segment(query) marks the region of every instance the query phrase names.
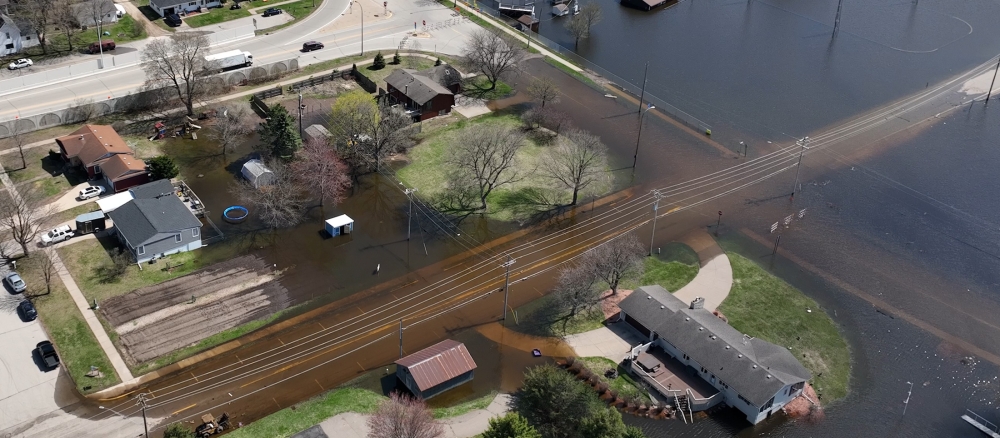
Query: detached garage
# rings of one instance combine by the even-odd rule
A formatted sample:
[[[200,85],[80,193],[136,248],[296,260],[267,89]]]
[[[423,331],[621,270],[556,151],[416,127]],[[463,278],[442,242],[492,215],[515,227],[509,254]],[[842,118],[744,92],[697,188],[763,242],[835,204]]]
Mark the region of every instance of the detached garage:
[[[402,358],[395,362],[397,366],[396,376],[414,395],[423,399],[427,399],[472,380],[477,366],[464,344],[454,340],[445,340],[411,355]]]

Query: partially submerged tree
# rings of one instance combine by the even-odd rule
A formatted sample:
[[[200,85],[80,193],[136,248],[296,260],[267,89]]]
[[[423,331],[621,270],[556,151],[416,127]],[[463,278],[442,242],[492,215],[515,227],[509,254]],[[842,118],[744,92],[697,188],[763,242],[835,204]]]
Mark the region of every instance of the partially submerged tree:
[[[560,138],[555,146],[547,151],[541,167],[544,175],[556,182],[559,186],[572,192],[572,199],[569,205],[577,205],[579,193],[598,180],[604,175],[607,164],[607,148],[597,136],[581,130],[572,130],[564,137]]]
[[[556,288],[557,299],[569,312],[567,317],[572,318],[582,311],[589,309],[598,301],[597,279],[588,269],[586,265],[578,264],[561,270]]]
[[[540,103],[543,109],[547,103],[557,103],[559,96],[559,91],[554,82],[550,78],[542,76],[535,79],[528,85],[527,92],[532,98]]]
[[[146,75],[146,83],[152,87],[165,82],[175,90],[178,98],[186,106],[188,116],[194,115],[194,103],[208,93],[207,80],[211,65],[205,58],[211,49],[207,36],[191,32],[178,32],[167,38],[157,38],[148,43],[142,53],[142,67]]]
[[[525,374],[524,382],[519,390],[512,395],[512,410],[525,418],[546,438],[569,438],[578,436],[581,420],[590,416],[593,410],[605,408],[595,396],[592,390],[569,374],[551,365],[542,365],[529,369]]]
[[[301,188],[297,185],[292,171],[282,162],[278,160],[267,160],[264,165],[274,173],[269,185],[256,187],[250,182],[242,178],[232,185],[230,191],[238,200],[249,208],[268,228],[275,229],[295,226],[302,220],[303,214],[304,201]]]
[[[384,100],[378,103],[367,93],[362,90],[356,90],[339,97],[333,106],[330,121],[334,141],[341,150],[341,154],[351,167],[355,175],[370,172],[379,172],[391,153],[404,150],[411,143],[406,130],[412,123],[412,119],[400,110],[391,106]]]
[[[394,391],[388,399],[382,401],[376,410],[369,418],[367,423],[370,430],[367,438],[436,438],[442,436],[444,432],[442,425],[434,420],[433,415],[422,400],[400,395]]]
[[[287,161],[291,161],[302,143],[298,133],[295,120],[283,105],[273,105],[268,112],[268,118],[263,122],[259,124],[257,131],[260,137],[261,142],[268,146],[269,151],[272,157]]]
[[[517,63],[524,55],[524,50],[518,42],[508,35],[499,31],[493,31],[486,29],[480,29],[473,32],[466,44],[462,54],[464,64],[471,70],[480,72],[491,84],[485,91],[490,91],[495,89],[497,82],[508,75],[517,71]]]
[[[175,177],[179,174],[179,170],[171,157],[164,155],[160,155],[147,160],[146,159],[149,169],[150,180],[170,179]]]
[[[216,111],[221,113],[216,119],[215,125],[209,134],[209,137],[215,140],[219,145],[223,158],[229,152],[247,136],[253,131],[252,117],[255,116],[248,106],[245,102],[235,101]]]
[[[487,209],[486,199],[495,189],[517,181],[523,176],[516,168],[516,155],[525,142],[524,133],[515,127],[497,123],[489,123],[473,129],[463,131],[456,139],[452,156],[447,161],[453,166],[454,180],[472,183],[470,187],[453,187],[453,189],[472,190],[480,204],[479,209]]]
[[[589,2],[581,7],[579,13],[571,17],[566,24],[567,29],[575,39],[575,46],[578,47],[580,40],[589,38],[592,26],[598,23],[602,18],[602,12],[599,4],[595,2]]]
[[[580,263],[585,266],[592,276],[606,283],[611,290],[613,295],[617,294],[618,287],[621,281],[628,279],[637,279],[641,277],[644,269],[644,263],[643,259],[646,254],[646,250],[639,241],[635,233],[631,232],[613,239],[585,253]]]
[[[180,422],[176,422],[168,425],[163,433],[163,438],[194,438],[195,434],[191,431],[189,427]]]
[[[50,214],[50,208],[44,204],[45,194],[30,184],[26,184],[8,192],[8,196],[0,197],[0,229],[6,228],[14,241],[21,246],[24,255],[29,255],[29,243],[33,242],[40,234],[42,230],[43,220]]]
[[[324,205],[324,200],[331,200],[335,205],[342,202],[351,186],[351,180],[348,168],[325,139],[307,141],[291,166],[293,173],[299,180],[302,186],[319,199],[320,205]]]

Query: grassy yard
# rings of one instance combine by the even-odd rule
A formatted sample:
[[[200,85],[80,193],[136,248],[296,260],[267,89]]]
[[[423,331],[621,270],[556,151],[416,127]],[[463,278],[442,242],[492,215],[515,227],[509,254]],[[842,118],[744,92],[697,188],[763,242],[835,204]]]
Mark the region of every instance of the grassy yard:
[[[211,9],[206,12],[191,16],[183,17],[183,21],[191,27],[195,28],[213,24],[216,24],[240,18],[248,17],[251,15],[246,6],[240,9],[230,10],[226,4],[221,8],[217,8]]]
[[[258,35],[271,33],[276,31],[293,25],[299,21],[305,18],[321,6],[322,0],[302,0],[297,2],[284,4],[277,6],[284,13],[289,14],[294,18],[293,20],[273,27],[263,29],[259,29],[255,32]],[[253,4],[267,5],[265,3],[255,0]]]
[[[644,264],[645,269],[642,278],[637,281],[627,281],[621,286],[626,289],[633,289],[639,286],[657,284],[674,293],[695,278],[699,270],[699,265],[697,254],[688,246],[678,242],[673,242],[661,248],[661,253],[645,259]]]
[[[33,299],[41,321],[58,351],[62,364],[72,377],[78,390],[84,393],[91,393],[114,385],[120,382],[119,378],[73,300],[58,277],[54,276],[52,280],[52,290],[50,294],[37,297]],[[44,293],[45,285],[40,266],[42,259],[46,257],[44,252],[36,250],[27,258],[19,259],[18,270],[28,284],[29,290],[34,293]],[[96,366],[104,374],[104,378],[92,378],[85,375],[89,371],[91,366]]]
[[[626,369],[613,361],[604,357],[582,357],[576,359],[582,362],[591,372],[599,377],[601,381],[609,385],[610,388],[620,394],[625,398],[634,397],[644,401],[649,401],[650,399],[646,391],[627,373]],[[609,369],[616,369],[618,372],[618,377],[612,380],[607,378],[603,373]]]
[[[549,57],[545,57],[545,62],[555,67],[569,75],[577,79],[591,87],[603,92],[605,89],[582,73],[574,70],[559,62]]]
[[[42,147],[24,149],[26,167],[22,167],[20,154],[14,151],[0,156],[0,162],[6,170],[11,180],[16,184],[30,184],[41,192],[45,198],[53,198],[64,193],[74,186],[86,181],[86,175],[76,169],[66,172],[62,172],[63,166],[62,160],[49,155],[50,148]]]
[[[454,417],[479,409],[486,409],[497,395],[497,392],[494,391],[475,399],[464,402],[454,406],[433,409],[434,418],[438,419]]]
[[[359,66],[359,70],[366,76],[382,88],[386,88],[385,78],[389,76],[395,69],[402,68],[420,70],[424,70],[434,66],[435,61],[418,56],[407,56],[401,53],[401,64],[397,65],[392,63],[395,52],[382,52],[387,64],[384,68],[375,70],[370,63],[363,66]]]
[[[344,388],[331,391],[309,400],[298,404],[290,408],[286,408],[248,425],[228,433],[231,438],[279,438],[288,437],[321,422],[329,417],[342,413],[349,412],[372,413],[385,397],[372,391],[353,388]]]
[[[494,100],[503,98],[512,94],[513,88],[501,81],[497,82],[495,88],[488,90],[490,86],[488,79],[484,76],[478,75],[466,81],[463,85],[464,94],[470,96],[487,100]]]
[[[47,53],[43,53],[41,46],[35,46],[25,49],[19,54],[4,59],[16,57],[29,57],[36,61],[43,59],[60,57],[72,53],[84,53],[90,44],[100,39],[96,26],[83,30],[78,29],[72,32],[68,39],[65,32],[53,29],[48,32],[46,43]],[[143,24],[135,20],[130,15],[125,15],[114,24],[102,26],[101,30],[110,34],[103,36],[103,39],[112,39],[118,44],[143,39],[148,37]],[[70,50],[70,41],[72,41],[72,50]]]
[[[65,222],[74,220],[79,215],[93,211],[99,210],[99,207],[95,201],[74,207],[70,209],[55,213],[45,219],[43,229],[49,229],[57,225]]]
[[[780,279],[769,273],[753,262],[735,253],[728,253],[733,268],[734,284],[730,294],[718,309],[729,318],[730,325],[742,332],[779,345],[791,347],[791,351],[813,375],[812,384],[818,393],[823,394],[823,402],[836,400],[847,396],[851,367],[850,352],[836,325],[816,302]]]
[[[115,281],[109,281],[99,274],[98,268],[110,262],[109,249],[117,247],[118,243],[114,237],[103,237],[99,239],[82,240],[57,250],[65,265],[88,300],[96,299],[100,302],[109,298],[127,293],[139,288],[160,283],[164,281],[183,276],[204,266],[199,258],[202,252],[198,250],[170,255],[153,265],[144,264],[142,271],[136,266],[130,266],[125,275]],[[169,261],[171,267],[181,265],[170,271],[163,271]]]

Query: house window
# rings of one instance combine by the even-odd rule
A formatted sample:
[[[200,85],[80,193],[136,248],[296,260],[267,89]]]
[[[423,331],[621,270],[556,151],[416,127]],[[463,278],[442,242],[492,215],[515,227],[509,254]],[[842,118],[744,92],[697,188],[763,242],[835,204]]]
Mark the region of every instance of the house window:
[[[195,237],[199,236],[199,229],[197,228],[193,228],[192,231],[192,236]]]
[[[195,6],[197,3],[198,2],[191,2],[187,5],[191,6]]]
[[[6,39],[9,39],[7,40],[11,39],[11,37],[9,32],[7,32],[6,35]]]
[[[144,247],[145,246],[141,246],[136,249],[137,255],[144,255],[145,252]]]
[[[9,43],[6,45],[6,49],[12,49],[14,48],[14,44],[13,43]]]
[[[182,240],[182,235],[179,233],[175,235],[175,241],[176,243],[180,243]]]
[[[95,174],[99,174],[102,173],[100,165],[96,165],[95,164],[94,169]]]
[[[707,370],[703,367],[700,368],[702,374],[708,373],[707,372]]]

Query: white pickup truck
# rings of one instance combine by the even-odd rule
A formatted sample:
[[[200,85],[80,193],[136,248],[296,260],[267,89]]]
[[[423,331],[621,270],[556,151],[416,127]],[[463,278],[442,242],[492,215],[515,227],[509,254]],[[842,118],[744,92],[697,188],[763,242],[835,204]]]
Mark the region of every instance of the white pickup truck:
[[[42,235],[41,239],[43,246],[47,246],[70,239],[75,234],[69,225],[65,225],[51,230],[43,235]]]

